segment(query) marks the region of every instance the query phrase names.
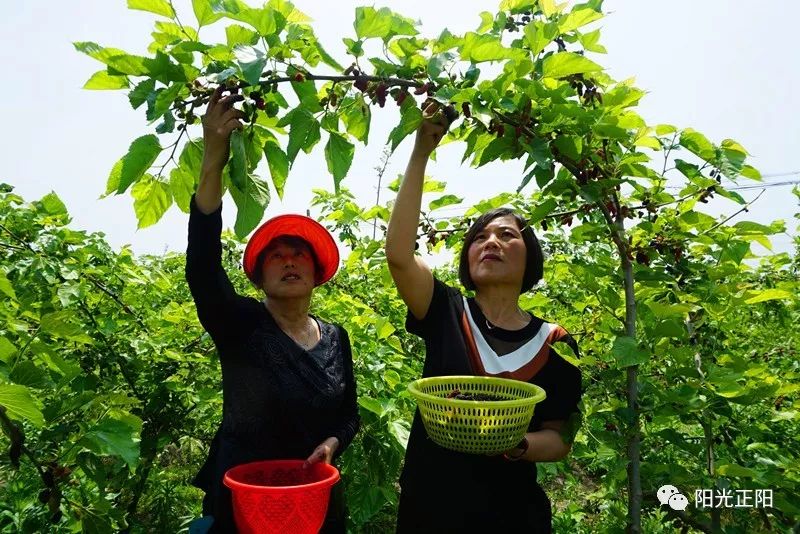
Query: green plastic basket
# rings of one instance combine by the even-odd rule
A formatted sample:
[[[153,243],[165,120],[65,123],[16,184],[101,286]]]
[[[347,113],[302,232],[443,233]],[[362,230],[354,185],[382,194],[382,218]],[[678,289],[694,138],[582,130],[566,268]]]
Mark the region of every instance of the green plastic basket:
[[[470,376],[443,376],[419,379],[409,384],[408,389],[417,402],[424,425],[429,436],[438,445],[456,451],[475,454],[497,454],[513,448],[523,437],[533,416],[535,405],[545,399],[546,393],[541,387],[521,381],[492,377]],[[482,401],[451,399],[446,397],[456,389],[465,394],[487,394],[504,399],[497,401]]]

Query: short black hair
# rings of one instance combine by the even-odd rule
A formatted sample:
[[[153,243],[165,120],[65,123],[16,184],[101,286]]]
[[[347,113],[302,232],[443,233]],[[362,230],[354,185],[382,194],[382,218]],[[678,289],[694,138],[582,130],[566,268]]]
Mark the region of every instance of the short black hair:
[[[281,235],[270,241],[267,246],[260,251],[257,257],[251,281],[259,288],[263,286],[263,266],[269,251],[282,244],[295,249],[300,248],[307,248],[313,261],[314,269],[315,283],[322,272],[322,267],[313,248],[308,241],[297,236],[285,235]]]
[[[530,290],[542,279],[544,259],[541,246],[532,228],[523,217],[510,208],[496,208],[485,213],[478,217],[465,234],[459,261],[459,277],[462,284],[468,291],[476,288],[469,271],[468,252],[469,248],[481,231],[494,219],[505,216],[512,216],[517,224],[526,247],[526,265],[520,295]]]

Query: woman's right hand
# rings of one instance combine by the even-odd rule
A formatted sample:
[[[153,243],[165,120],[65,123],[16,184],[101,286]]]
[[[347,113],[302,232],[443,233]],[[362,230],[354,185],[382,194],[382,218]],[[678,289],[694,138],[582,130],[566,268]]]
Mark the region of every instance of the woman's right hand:
[[[223,97],[226,88],[222,85],[214,91],[211,97],[205,114],[202,118],[204,149],[204,158],[203,163],[204,167],[221,172],[228,160],[230,152],[230,138],[233,130],[243,128],[242,120],[246,117],[244,112],[233,107],[236,102],[243,100],[243,96],[232,90],[231,94]]]
[[[423,120],[417,131],[413,154],[427,159],[440,142],[449,127],[449,122],[440,104],[435,101],[429,101],[424,104],[423,115]]]

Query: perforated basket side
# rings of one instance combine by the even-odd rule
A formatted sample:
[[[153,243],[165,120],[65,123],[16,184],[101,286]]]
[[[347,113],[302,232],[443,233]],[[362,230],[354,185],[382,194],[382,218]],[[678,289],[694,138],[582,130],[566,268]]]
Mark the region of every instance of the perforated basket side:
[[[526,431],[534,412],[535,405],[545,398],[545,392],[537,386],[523,382],[493,377],[451,376],[420,379],[409,385],[409,392],[416,398],[426,430],[431,438],[439,445],[456,451],[478,454],[492,454],[505,451],[517,444]],[[505,399],[498,401],[471,401],[446,398],[455,388],[464,393],[484,393]]]

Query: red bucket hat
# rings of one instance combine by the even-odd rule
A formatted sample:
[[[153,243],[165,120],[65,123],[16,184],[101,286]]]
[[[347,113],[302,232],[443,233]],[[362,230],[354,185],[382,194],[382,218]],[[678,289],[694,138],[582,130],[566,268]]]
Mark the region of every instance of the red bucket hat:
[[[257,258],[273,239],[283,236],[294,236],[305,240],[311,247],[318,261],[321,272],[315,273],[315,285],[319,286],[332,278],[338,268],[339,260],[339,253],[337,245],[328,230],[315,220],[305,216],[296,214],[287,214],[274,217],[266,221],[253,233],[246,246],[243,259],[243,267],[248,278],[253,281]]]

